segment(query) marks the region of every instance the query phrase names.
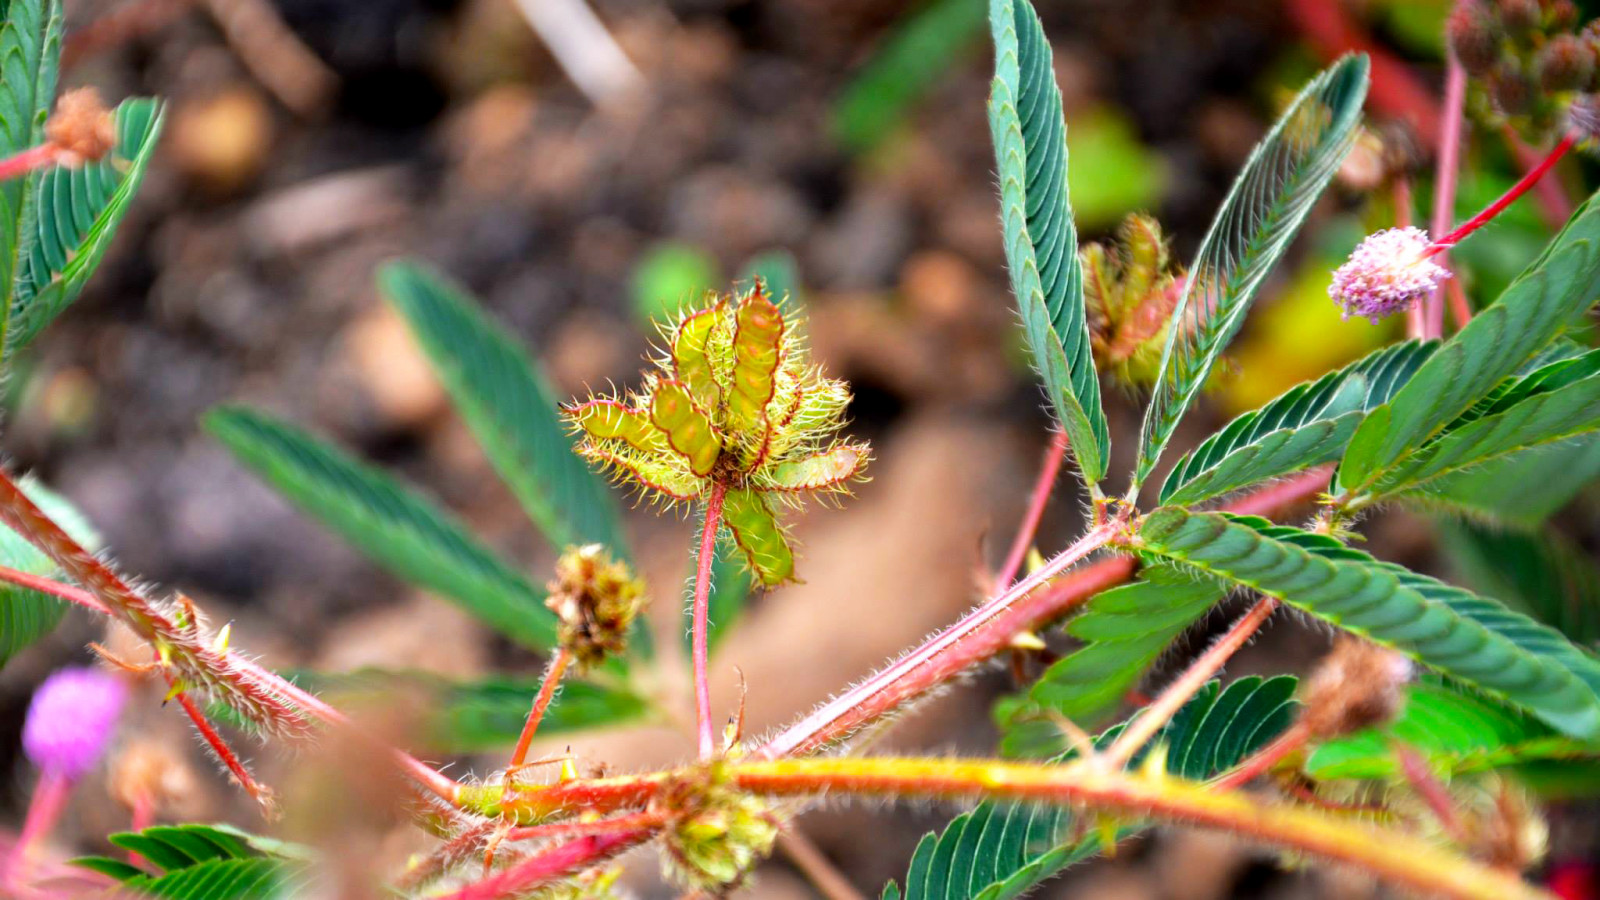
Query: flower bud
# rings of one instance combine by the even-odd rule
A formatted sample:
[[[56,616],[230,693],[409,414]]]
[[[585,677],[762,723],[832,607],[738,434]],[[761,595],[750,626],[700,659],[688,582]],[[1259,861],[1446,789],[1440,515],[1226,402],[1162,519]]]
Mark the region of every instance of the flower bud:
[[[1498,57],[1500,36],[1490,16],[1478,0],[1461,0],[1450,13],[1446,25],[1447,37],[1451,48],[1465,69],[1475,75],[1483,75],[1491,69]]]
[[[23,733],[23,747],[28,757],[41,771],[71,779],[79,778],[97,764],[108,743],[125,699],[125,687],[115,676],[95,669],[68,668],[54,672],[35,692],[29,707]]]
[[[704,774],[679,781],[665,792],[664,801],[678,815],[664,833],[669,877],[685,887],[719,895],[742,882],[751,870],[771,853],[780,827],[777,817],[765,799],[735,790],[715,768]]]
[[[1579,90],[1588,84],[1594,73],[1595,65],[1595,52],[1573,35],[1561,34],[1553,37],[1541,50],[1535,60],[1535,68],[1541,85],[1545,91],[1560,91]]]
[[[1500,19],[1509,34],[1514,38],[1521,38],[1529,36],[1541,26],[1543,15],[1539,0],[1498,0]]]
[[[557,560],[555,579],[548,583],[546,604],[559,618],[558,635],[560,645],[571,653],[581,667],[591,668],[610,656],[619,655],[625,650],[629,630],[642,605],[643,586],[625,563],[614,561],[602,545],[593,544],[569,549]]]
[[[1580,12],[1573,0],[1553,0],[1548,3],[1546,8],[1549,27],[1554,31],[1568,31],[1576,25],[1580,17]]]
[[[1534,87],[1517,62],[1513,60],[1503,60],[1489,76],[1490,94],[1497,109],[1505,115],[1514,116],[1527,113],[1534,97]]]
[[[58,100],[55,112],[45,124],[46,139],[65,155],[60,161],[71,166],[101,159],[116,147],[115,117],[103,104],[93,88],[79,88],[63,94]]]
[[[1404,703],[1403,687],[1411,675],[1412,665],[1404,656],[1360,638],[1342,636],[1304,684],[1304,711],[1301,719],[1314,740],[1328,740],[1389,721],[1398,714]]]
[[[1345,317],[1362,316],[1374,322],[1383,317],[1403,310],[1429,295],[1451,273],[1423,256],[1430,243],[1427,232],[1414,227],[1384,229],[1367,237],[1335,272],[1329,290],[1330,296],[1343,308]]]

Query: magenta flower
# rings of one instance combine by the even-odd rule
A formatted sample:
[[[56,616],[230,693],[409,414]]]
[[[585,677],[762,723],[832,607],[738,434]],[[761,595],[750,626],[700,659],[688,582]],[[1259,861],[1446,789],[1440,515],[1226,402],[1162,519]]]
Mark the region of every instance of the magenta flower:
[[[125,695],[124,685],[115,677],[99,670],[84,668],[66,668],[53,673],[34,693],[26,719],[23,735],[24,750],[32,762],[43,772],[75,780],[94,767],[106,747],[121,710]]]
[[[1363,316],[1376,323],[1380,318],[1405,309],[1429,295],[1451,273],[1425,255],[1431,243],[1427,232],[1413,226],[1381,230],[1367,237],[1335,272],[1328,293],[1344,310],[1344,317]]]

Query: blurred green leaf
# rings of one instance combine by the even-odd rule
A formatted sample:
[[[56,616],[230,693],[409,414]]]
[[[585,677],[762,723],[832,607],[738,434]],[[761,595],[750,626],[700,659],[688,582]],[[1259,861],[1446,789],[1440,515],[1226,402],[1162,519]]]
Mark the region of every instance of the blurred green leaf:
[[[250,409],[225,407],[213,410],[204,417],[204,428],[227,447],[233,455],[308,514],[364,551],[370,558],[402,578],[443,594],[514,641],[539,649],[549,649],[555,642],[555,617],[543,606],[541,594],[508,564],[479,543],[455,517],[385,473],[284,422]]]
[[[1488,528],[1468,522],[1442,520],[1437,524],[1442,548],[1455,573],[1464,582],[1559,630],[1575,642],[1593,647],[1600,643],[1600,570],[1588,552],[1551,528],[1532,533]]]
[[[544,377],[525,350],[462,289],[436,273],[412,263],[393,263],[379,270],[378,281],[388,301],[405,318],[465,420],[502,479],[511,487],[524,509],[558,552],[570,544],[602,543],[621,558],[630,555],[622,537],[616,502],[605,484],[576,453],[572,439],[557,416],[558,403]]]
[[[1127,213],[1155,208],[1165,196],[1170,180],[1167,164],[1163,157],[1140,142],[1132,121],[1115,108],[1102,106],[1076,113],[1070,119],[1066,139],[1067,150],[1076,176],[1069,180],[1070,201],[1079,227],[1087,232],[1114,227]]]
[[[227,825],[187,824],[151,827],[139,832],[116,832],[107,838],[113,845],[137,853],[162,871],[155,874],[110,857],[84,857],[72,860],[71,864],[112,877],[131,895],[179,900],[272,900],[299,895],[311,886],[310,852],[295,845],[249,834]]]
[[[651,247],[636,267],[633,276],[633,292],[634,312],[641,324],[672,321],[685,305],[698,302],[706,291],[717,289],[721,281],[720,268],[715,258],[706,251],[693,245],[677,242],[664,242]]]
[[[793,254],[786,250],[778,249],[763,252],[746,261],[741,280],[752,280],[758,277],[763,280],[774,300],[787,310],[792,310],[804,301],[799,265]]]
[[[913,106],[964,56],[977,50],[985,13],[984,0],[930,0],[901,19],[834,104],[832,115],[832,133],[846,149],[859,154],[872,149],[901,127]]]

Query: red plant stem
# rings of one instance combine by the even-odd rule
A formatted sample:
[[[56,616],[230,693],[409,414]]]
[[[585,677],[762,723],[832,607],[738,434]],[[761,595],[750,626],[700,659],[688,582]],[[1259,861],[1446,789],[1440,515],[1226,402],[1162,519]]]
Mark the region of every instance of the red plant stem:
[[[55,163],[60,151],[54,144],[46,143],[32,147],[0,160],[0,181],[6,181],[23,176],[33,171]]]
[[[1448,228],[1454,216],[1455,194],[1459,170],[1460,145],[1466,83],[1466,72],[1452,53],[1448,56],[1446,90],[1442,127],[1437,156],[1431,229],[1433,235],[1438,235]],[[1443,329],[1443,309],[1441,288],[1436,287],[1423,305],[1424,330],[1420,337],[1431,339],[1441,337]],[[1441,259],[1440,265],[1448,265]]]
[[[1302,722],[1297,722],[1276,739],[1243,761],[1232,770],[1214,779],[1211,784],[1220,789],[1230,789],[1243,786],[1269,770],[1285,758],[1304,747],[1309,740],[1310,732]]]
[[[768,758],[813,750],[871,720],[884,710],[874,696],[883,694],[915,696],[1001,649],[1016,630],[1000,635],[986,628],[1011,606],[1057,574],[1108,543],[1114,534],[1112,525],[1104,525],[1092,530],[1038,571],[983,604],[955,624],[895,662],[826,703],[767,742],[758,752]],[[992,632],[988,639],[971,640],[979,631]]]
[[[571,661],[571,655],[565,647],[558,649],[549,663],[539,690],[533,702],[510,761],[510,769],[516,769],[522,767],[540,724]]]
[[[565,876],[590,868],[650,838],[654,831],[641,830],[618,835],[591,836],[561,844],[538,853],[495,875],[466,887],[439,900],[495,900],[522,895]]]
[[[255,780],[251,774],[209,722],[185,691],[177,691],[175,696],[209,747],[243,789],[265,809],[272,809],[271,792]]]
[[[826,900],[867,900],[834,865],[814,843],[790,823],[779,834],[777,841],[778,847]]]
[[[1570,218],[1574,210],[1574,205],[1559,179],[1541,179],[1535,187],[1534,192],[1546,222],[1551,228],[1558,229]],[[1518,163],[1525,171],[1537,165],[1542,157],[1541,152],[1524,142],[1508,122],[1502,126],[1502,135],[1510,147]]]
[[[1223,667],[1226,663],[1258,630],[1279,605],[1277,598],[1268,596],[1262,598],[1176,680],[1165,689],[1154,702],[1140,712],[1118,738],[1101,756],[1101,762],[1114,770],[1123,768],[1136,752],[1155,736],[1190,698]]]
[[[38,843],[52,830],[64,807],[72,785],[71,780],[59,772],[43,770],[34,788],[21,832],[12,850],[3,881],[4,886],[13,890],[21,889],[29,876],[32,855]]]
[[[1056,432],[1053,436],[1031,494],[1028,507],[1003,566],[993,585],[994,592],[999,593],[1010,587],[1021,567],[1029,549],[1032,545],[1040,522],[1051,495],[1068,447],[1068,440],[1064,432]]]
[[[287,699],[313,717],[331,726],[344,727],[351,725],[349,719],[340,711],[294,684],[239,654],[232,654],[232,665]],[[111,615],[111,610],[92,594],[77,587],[0,565],[0,581],[35,590],[105,615]],[[453,805],[458,800],[459,784],[411,756],[395,748],[386,748],[402,771],[424,788]]]
[[[726,486],[716,481],[707,503],[699,546],[692,614],[692,651],[699,755],[702,760],[709,760],[715,753],[711,712],[708,667],[708,635],[709,599],[716,538],[720,525]]]
[[[965,671],[969,667],[1005,649],[1014,635],[1060,617],[1097,593],[1127,581],[1135,573],[1135,562],[1128,558],[1107,559],[1071,572],[1056,584],[1031,596],[1026,593],[1064,567],[1059,559],[939,635],[873,675],[770,739],[756,754],[769,759],[787,755],[806,755],[829,745]],[[1325,464],[1253,492],[1225,506],[1228,511],[1243,515],[1265,515],[1308,501],[1326,488],[1334,466]]]
[[[1575,145],[1576,137],[1569,133],[1562,138],[1542,161],[1528,172],[1499,198],[1479,213],[1445,236],[1434,241],[1423,253],[1424,259],[1444,251],[1475,231],[1491,220],[1522,195],[1545,174]]]
[[[1391,740],[1391,745],[1400,764],[1401,772],[1452,838],[1464,845],[1470,845],[1471,836],[1457,814],[1449,793],[1429,769],[1427,762],[1412,748],[1400,740]]]
[[[1371,67],[1371,81],[1368,99],[1373,109],[1383,114],[1410,123],[1424,144],[1433,144],[1438,138],[1440,114],[1431,90],[1422,84],[1409,65],[1387,48],[1373,40],[1356,20],[1352,10],[1346,4],[1327,0],[1286,0],[1285,7],[1290,19],[1324,60],[1330,61],[1346,53],[1357,52],[1368,54]]]
[[[574,820],[510,829],[504,837],[508,841],[560,838],[573,838],[620,834],[637,830],[660,828],[669,819],[663,812],[646,810],[641,812],[606,819],[588,820]]]

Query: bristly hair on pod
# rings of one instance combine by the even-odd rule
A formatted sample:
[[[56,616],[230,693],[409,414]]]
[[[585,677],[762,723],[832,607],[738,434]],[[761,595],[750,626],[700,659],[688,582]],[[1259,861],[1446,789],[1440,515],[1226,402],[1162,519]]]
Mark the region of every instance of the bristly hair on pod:
[[[825,377],[820,367],[810,362],[797,313],[774,302],[759,279],[749,289],[708,296],[661,329],[663,345],[637,391],[595,397],[563,407],[563,416],[578,437],[578,452],[619,482],[631,484],[646,498],[670,508],[682,502],[704,501],[719,486],[724,492],[723,520],[750,569],[768,587],[794,579],[792,543],[778,521],[775,506],[794,506],[807,497],[837,500],[848,495],[870,458],[869,445],[840,436],[851,394],[846,383]]]

